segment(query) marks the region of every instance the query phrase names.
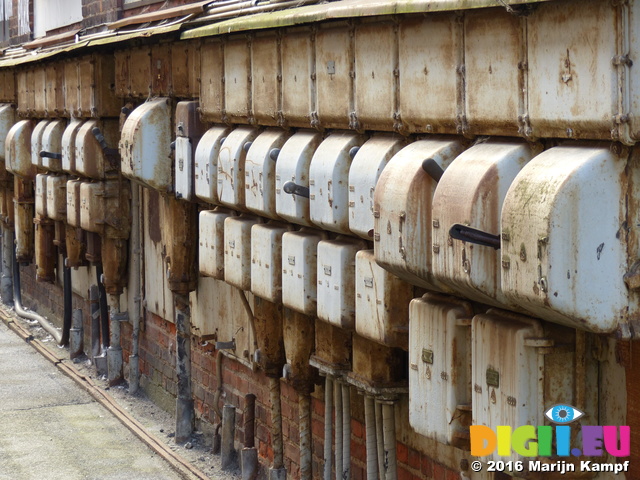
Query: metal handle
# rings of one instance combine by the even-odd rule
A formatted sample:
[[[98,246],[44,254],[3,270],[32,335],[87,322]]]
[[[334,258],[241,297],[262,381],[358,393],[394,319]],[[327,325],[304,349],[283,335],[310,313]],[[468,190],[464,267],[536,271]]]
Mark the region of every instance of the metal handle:
[[[269,158],[273,161],[277,161],[277,159],[280,153],[281,149],[279,148],[274,148],[270,150],[269,154]]]
[[[92,129],[92,133],[98,142],[105,156],[114,156],[119,155],[118,149],[111,148],[107,146],[106,140],[99,127],[95,127]]]
[[[43,150],[39,152],[39,156],[42,158],[49,158],[53,159],[62,160],[62,155],[61,153],[57,153],[49,152]]]
[[[500,249],[500,236],[492,234],[464,225],[459,224],[455,224],[449,229],[449,234],[452,238],[463,241],[490,247],[496,249]]]
[[[432,158],[427,158],[429,159],[424,160],[422,164],[422,168],[426,173],[432,177],[434,181],[439,182],[445,170]]]
[[[291,181],[284,183],[283,188],[284,192],[292,195],[297,195],[302,197],[309,198],[310,194],[309,188],[299,185],[298,185]]]

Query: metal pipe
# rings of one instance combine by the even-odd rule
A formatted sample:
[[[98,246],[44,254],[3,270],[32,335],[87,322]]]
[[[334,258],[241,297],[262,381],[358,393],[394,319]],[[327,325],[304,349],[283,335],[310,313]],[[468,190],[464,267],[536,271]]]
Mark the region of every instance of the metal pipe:
[[[250,393],[245,395],[244,414],[244,447],[241,453],[241,460],[242,480],[253,480],[257,477],[258,469],[258,459],[257,450],[255,447],[255,404],[256,396]]]
[[[386,402],[382,404],[383,425],[384,445],[384,454],[385,476],[386,480],[397,480],[397,464],[396,449],[397,447],[395,429],[395,414],[394,403],[390,402]]]
[[[335,421],[335,464],[336,478],[341,478],[343,470],[343,417],[342,413],[343,407],[342,402],[343,404],[342,390],[340,384],[336,381],[334,385]]]
[[[80,308],[73,311],[72,324],[69,334],[69,351],[70,359],[74,359],[82,355],[83,351],[83,312]]]
[[[379,476],[380,480],[386,480],[386,475],[384,463],[384,445],[383,424],[382,405],[376,401],[374,406],[375,408],[375,415],[376,437],[377,450],[378,468]]]
[[[351,457],[350,453],[351,437],[351,424],[350,401],[350,386],[344,382],[342,385],[342,394],[343,442],[343,451],[342,460],[343,464],[342,475],[342,480],[350,480],[350,461]]]
[[[378,460],[376,438],[375,407],[375,402],[372,396],[366,395],[364,397],[365,427],[366,431],[366,458],[367,480],[378,480]]]
[[[72,320],[72,295],[71,274],[71,270],[67,265],[66,258],[65,258],[63,270],[63,325],[61,341],[63,345],[68,345]]]
[[[271,377],[269,379],[269,390],[271,406],[271,417],[272,429],[271,433],[274,458],[273,463],[273,469],[284,469],[283,450],[282,425],[281,398],[280,379]]]
[[[220,20],[233,17],[236,17],[273,10],[281,10],[292,7],[295,7],[318,3],[317,0],[293,0],[278,2],[275,4],[270,3],[263,5],[242,7],[227,11],[212,13],[198,18],[196,23],[206,22],[210,22],[214,20]]]
[[[241,298],[241,301],[249,319],[249,325],[253,342],[253,350],[250,354],[249,357],[252,367],[254,371],[257,369],[257,365],[255,363],[255,356],[254,354],[258,348],[257,345],[257,340],[255,322],[255,317],[253,311],[245,294],[243,290],[239,288],[237,288]]]
[[[234,445],[235,423],[235,406],[227,404],[223,406],[222,429],[221,458],[221,466],[222,470],[230,470],[235,468],[235,450]]]
[[[176,423],[175,442],[182,443],[188,440],[193,432],[194,412],[194,404],[192,396],[191,375],[190,315],[187,300],[180,295],[174,294],[174,302],[176,314],[175,320],[176,328],[176,361],[177,381],[176,416]]]
[[[62,336],[61,332],[43,317],[34,312],[29,312],[24,309],[22,305],[21,291],[20,274],[19,266],[16,257],[16,253],[14,249],[12,261],[13,265],[13,287],[14,307],[17,314],[22,318],[33,320],[37,321],[44,330],[53,337],[57,344],[61,345]]]
[[[121,383],[123,379],[123,365],[122,348],[120,344],[121,331],[120,324],[120,296],[117,294],[109,294],[108,299],[110,319],[110,344],[107,351],[107,368],[109,385],[115,385]]]
[[[99,290],[97,285],[91,285],[89,291],[91,323],[91,357],[94,359],[99,356],[101,352],[100,337],[100,319],[99,296]]]
[[[13,305],[13,280],[12,263],[14,247],[14,243],[12,230],[5,227],[2,231],[2,274],[0,282],[0,293],[3,303],[9,306]]]
[[[215,428],[212,449],[213,453],[219,453],[221,440],[219,432],[222,424],[222,412],[219,407],[219,403],[220,397],[223,391],[222,372],[222,361],[223,357],[222,350],[218,349],[216,357],[216,374],[218,386],[214,394],[213,405],[213,409],[219,420]]]
[[[311,440],[311,396],[307,393],[301,393],[299,396],[299,435],[300,439],[299,443],[300,457],[300,461],[299,465],[300,471],[300,480],[311,480],[312,476],[312,463]]]
[[[139,388],[140,373],[139,366],[139,347],[140,319],[142,312],[141,304],[142,300],[141,281],[141,262],[142,248],[140,230],[141,221],[140,217],[141,213],[140,202],[140,187],[133,185],[131,190],[132,196],[131,202],[132,222],[130,239],[133,250],[130,261],[132,272],[129,288],[133,293],[133,304],[131,308],[132,333],[131,342],[132,346],[131,354],[129,358],[129,391],[132,395],[137,392]]]
[[[333,398],[333,376],[327,375],[325,379],[325,402],[324,425],[324,461],[323,480],[331,480],[332,468],[332,438],[333,434],[332,430]]]
[[[101,323],[101,333],[103,350],[106,351],[106,348],[110,346],[109,321],[109,313],[106,290],[102,281],[103,273],[102,263],[96,263],[96,276],[99,293],[99,299]]]

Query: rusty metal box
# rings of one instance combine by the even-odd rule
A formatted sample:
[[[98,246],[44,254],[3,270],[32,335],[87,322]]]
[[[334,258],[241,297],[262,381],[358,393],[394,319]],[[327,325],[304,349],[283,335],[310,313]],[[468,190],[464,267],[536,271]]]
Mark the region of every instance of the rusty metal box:
[[[473,310],[470,303],[451,297],[429,293],[411,301],[409,311],[409,422],[413,429],[420,434],[444,444],[461,447],[468,445],[469,427],[471,420],[471,320],[473,316]],[[438,409],[434,409],[433,405],[438,405]]]
[[[358,251],[366,248],[366,242],[346,237],[339,237],[334,240],[324,240],[318,243],[317,252],[317,315],[320,319],[347,330],[353,330],[355,326],[355,258]]]
[[[88,232],[103,233],[106,217],[106,187],[104,182],[82,182],[80,189],[80,227]]]
[[[119,146],[121,157],[121,169],[124,176],[161,192],[168,192],[173,188],[172,163],[171,159],[172,115],[171,101],[167,98],[159,98],[145,103],[135,109],[126,120],[123,127]]]
[[[206,131],[198,143],[196,148],[194,161],[195,177],[195,194],[197,198],[207,203],[214,204],[219,204],[217,188],[218,159],[221,145],[231,130],[226,126],[215,126]]]
[[[308,30],[298,31],[294,29],[286,31],[281,40],[282,82],[282,108],[284,120],[288,126],[310,127],[311,113],[315,108],[312,92],[315,67],[314,62],[314,45],[311,34]]]
[[[62,170],[71,174],[77,174],[76,165],[76,148],[75,144],[77,135],[84,122],[83,119],[71,118],[67,128],[64,130],[61,141],[62,159]]]
[[[533,314],[547,320],[598,333],[612,333],[637,314],[637,304],[630,301],[624,278],[628,270],[627,241],[619,229],[628,222],[627,199],[638,198],[638,194],[627,187],[625,170],[629,166],[625,160],[612,152],[608,145],[571,145],[554,147],[538,155],[526,165],[515,179],[506,195],[501,216],[501,244],[502,290],[508,299]]]
[[[228,210],[219,207],[214,210],[201,211],[199,215],[199,271],[201,275],[212,277],[220,280],[224,280],[224,221],[233,214]]]
[[[40,153],[43,149],[43,141],[44,133],[46,128],[49,124],[51,120],[40,120],[35,126],[31,135],[31,141],[30,139],[31,147],[31,161],[33,166],[43,168],[43,159],[40,155]]]
[[[374,193],[377,180],[388,162],[405,144],[405,140],[398,135],[384,134],[377,134],[365,142],[356,154],[349,170],[349,228],[352,233],[368,240],[372,239],[374,224],[373,210],[374,204]]]
[[[230,217],[224,220],[224,276],[226,282],[243,290],[251,290],[251,228],[262,221],[257,217],[244,214],[237,217]]]
[[[306,315],[316,315],[317,293],[317,246],[320,241],[326,238],[326,233],[310,229],[303,229],[299,231],[284,233],[282,239],[282,299],[284,306]]]
[[[68,178],[66,175],[49,175],[46,182],[46,208],[47,216],[56,221],[67,222],[67,195],[66,190]]]
[[[35,212],[38,217],[43,218],[47,218],[47,204],[46,200],[47,190],[47,174],[37,174],[35,180],[34,184],[35,192]]]
[[[171,44],[171,87],[173,95],[180,97],[184,97],[197,98],[200,94],[200,65],[200,41],[182,41]]]
[[[130,92],[131,96],[146,98],[150,95],[151,89],[151,51],[149,46],[129,49],[129,66],[128,68]]]
[[[75,140],[75,151],[76,171],[82,176],[98,180],[104,179],[107,173],[115,169],[106,157],[104,152],[93,131],[97,127],[104,138],[108,148],[114,148],[118,144],[119,136],[119,123],[117,119],[100,119],[86,121],[77,132]]]
[[[235,129],[229,134],[221,145],[218,160],[217,185],[218,198],[221,204],[237,210],[245,210],[245,164],[247,153],[252,143],[260,133],[260,129],[255,128],[248,126],[240,126]]]
[[[379,265],[406,281],[425,288],[440,289],[433,280],[431,267],[432,245],[431,236],[432,222],[431,217],[432,199],[437,182],[422,167],[424,159],[431,159],[443,170],[464,148],[459,139],[450,139],[445,137],[438,139],[427,139],[414,142],[400,150],[389,162],[379,178],[374,194],[374,242],[375,258]]]
[[[281,149],[291,133],[278,129],[267,129],[258,136],[252,144],[247,153],[245,164],[245,200],[247,209],[262,216],[274,219],[279,218],[276,211],[275,179],[276,165]]]
[[[322,140],[322,134],[309,130],[300,130],[287,140],[281,150],[276,163],[276,182],[275,186],[276,200],[276,212],[279,217],[296,224],[308,226],[312,225],[309,215],[309,199],[304,196],[288,194],[284,190],[284,185],[289,182],[305,188],[309,188],[309,168],[312,157]]]
[[[487,304],[499,306],[507,303],[500,286],[501,267],[499,249],[450,238],[450,228],[455,224],[465,225],[495,235],[499,235],[502,206],[509,187],[516,176],[536,152],[525,141],[501,139],[488,141],[474,146],[459,155],[445,171],[436,188],[432,205],[432,264],[434,277],[465,297]]]
[[[35,103],[34,108],[34,116],[41,117],[46,116],[47,105],[46,102],[46,69],[43,65],[38,67],[34,68],[33,72],[34,80],[34,99]]]
[[[340,233],[349,233],[348,191],[348,175],[352,160],[358,150],[365,140],[364,136],[349,132],[337,132],[329,135],[319,146],[314,154],[309,167],[310,218],[312,222],[320,228]]]
[[[129,62],[129,49],[119,50],[114,52],[115,74],[115,83],[114,87],[116,96],[121,97],[126,97],[130,96],[130,85]]]
[[[171,75],[172,71],[171,62],[172,57],[171,52],[171,45],[167,43],[152,45],[151,50],[151,94],[158,96],[168,96],[172,94],[171,87]]]
[[[66,187],[67,205],[67,223],[73,227],[80,228],[81,205],[80,198],[80,190],[82,181],[77,179],[78,180],[69,180]]]
[[[224,60],[222,43],[217,40],[208,40],[203,43],[200,51],[201,55],[200,70],[201,68],[200,104],[203,120],[210,122],[220,122],[224,121],[224,77],[223,62]]]
[[[282,303],[282,237],[284,233],[292,230],[293,225],[274,222],[253,225],[251,233],[251,290],[253,294],[274,303]]]
[[[77,59],[65,61],[63,65],[64,77],[64,110],[65,116],[75,116],[79,107],[80,88],[78,66]]]
[[[258,124],[275,126],[282,123],[280,104],[281,71],[278,67],[280,60],[279,43],[281,39],[272,33],[257,33],[254,37],[251,44],[251,90],[252,112],[253,118]]]
[[[407,283],[380,267],[376,262],[373,250],[361,250],[356,255],[356,332],[363,337],[386,346],[408,350],[408,327],[409,321],[408,314],[409,304],[413,296],[413,286]]]
[[[62,171],[62,161],[61,157],[62,151],[62,147],[61,143],[63,134],[66,127],[66,120],[58,119],[56,120],[52,120],[46,127],[42,136],[42,151],[52,155],[41,156],[42,167],[50,171],[57,172]]]
[[[31,140],[34,124],[31,120],[21,120],[14,124],[10,129],[7,135],[5,143],[5,162],[7,170],[17,176],[28,179],[34,179],[36,172],[35,167],[32,163],[31,152]]]
[[[242,36],[229,39],[224,45],[224,101],[226,117],[225,121],[233,123],[247,123],[250,114],[251,102],[251,57],[250,42],[246,37]]]

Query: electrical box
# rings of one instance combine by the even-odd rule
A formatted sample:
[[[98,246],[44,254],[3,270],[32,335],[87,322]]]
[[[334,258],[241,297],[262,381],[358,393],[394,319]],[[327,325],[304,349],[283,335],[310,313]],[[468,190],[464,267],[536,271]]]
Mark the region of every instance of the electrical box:
[[[206,131],[198,143],[195,153],[194,165],[195,173],[195,193],[196,197],[204,202],[212,204],[219,204],[217,189],[217,180],[218,160],[221,144],[231,130],[228,126],[215,126]]]
[[[245,200],[247,209],[262,216],[274,219],[279,219],[276,210],[275,181],[276,163],[283,145],[290,136],[289,132],[278,129],[267,129],[258,136],[252,144],[247,153],[245,168]]]
[[[518,175],[507,192],[502,211],[501,224],[501,243],[502,291],[510,301],[543,319],[598,333],[611,333],[638,314],[637,302],[630,302],[625,277],[628,271],[627,235],[621,232],[621,226],[636,224],[627,217],[627,199],[639,198],[636,191],[627,191],[627,161],[612,152],[608,145],[592,146],[567,145],[552,148],[535,157]]]
[[[172,136],[172,113],[171,100],[167,98],[159,98],[147,102],[136,108],[127,118],[123,126],[119,146],[121,158],[121,169],[123,176],[163,193],[169,192],[173,187],[173,163],[171,159],[172,154],[170,145]]]
[[[61,143],[63,134],[66,127],[66,120],[59,119],[57,120],[52,120],[46,127],[43,133],[42,140],[42,151],[54,155],[49,155],[41,156],[42,167],[53,172],[60,172],[62,169],[62,161],[61,157],[62,151],[62,147]]]
[[[309,169],[310,217],[312,222],[321,228],[339,233],[349,234],[348,189],[348,175],[352,160],[358,150],[365,140],[364,136],[349,132],[331,133],[319,146],[313,156]]]
[[[31,120],[21,120],[14,124],[8,132],[5,143],[5,162],[7,170],[11,173],[19,177],[26,179],[34,179],[36,174],[36,170],[31,160],[31,140],[34,124]]]
[[[251,290],[253,294],[274,303],[282,303],[282,237],[284,233],[292,230],[293,226],[289,224],[271,222],[253,225],[251,233]]]
[[[284,233],[282,239],[282,299],[284,306],[306,315],[316,316],[317,292],[317,247],[319,242],[328,236],[325,232],[309,229],[303,229],[299,231]]]
[[[218,166],[217,185],[218,197],[221,204],[237,210],[245,210],[245,162],[247,153],[253,142],[260,132],[260,130],[249,126],[242,126],[236,128],[229,134],[221,145],[218,160]]]
[[[43,218],[47,218],[47,204],[46,200],[47,186],[46,187],[47,179],[47,174],[37,174],[35,181],[35,212],[37,217]]]
[[[401,348],[408,351],[408,337],[409,323],[408,312],[409,304],[413,296],[413,286],[378,266],[372,250],[361,250],[356,255],[356,332],[363,337],[386,346]]]
[[[195,178],[194,171],[194,152],[204,132],[205,127],[200,121],[198,110],[199,101],[183,101],[177,103],[176,110],[176,117],[175,121],[176,127],[175,154],[175,187],[176,197],[188,201],[192,201],[194,196],[194,182]]]
[[[224,280],[224,221],[231,216],[232,212],[226,209],[218,207],[214,210],[201,211],[199,215],[199,271],[201,275],[212,277],[220,280]]]
[[[104,179],[107,173],[116,170],[116,166],[111,164],[93,131],[97,127],[104,138],[107,148],[115,148],[118,142],[119,136],[119,123],[117,119],[111,119],[95,120],[88,121],[83,124],[77,133],[75,141],[76,161],[76,169],[80,175],[90,178],[98,180]]]
[[[75,180],[69,180],[66,187],[67,201],[67,222],[70,226],[80,228],[81,205],[80,198],[80,190],[82,181],[77,179]]]
[[[61,142],[62,156],[62,170],[70,174],[77,174],[76,165],[76,139],[78,132],[82,126],[84,121],[76,118],[71,118],[69,123],[63,133]]]
[[[47,207],[46,205],[47,216],[53,220],[63,222],[67,222],[67,194],[66,189],[68,178],[66,175],[49,175],[46,184],[46,195]]]
[[[377,134],[365,142],[355,155],[349,171],[349,228],[352,233],[368,240],[372,240],[374,225],[374,219],[373,214],[375,186],[380,175],[388,162],[404,145],[406,141],[398,135],[384,134]]]
[[[224,220],[224,276],[226,282],[243,290],[251,290],[251,230],[254,225],[260,223],[260,219],[256,217],[248,215],[243,215],[236,217],[230,217]]]
[[[296,224],[308,226],[312,225],[309,214],[309,200],[308,196],[286,193],[283,186],[290,182],[300,187],[309,188],[309,168],[312,157],[322,140],[322,136],[319,132],[307,130],[299,130],[285,142],[280,152],[276,166],[276,213],[285,220]]]
[[[366,242],[346,237],[340,237],[335,240],[324,240],[319,242],[317,252],[317,315],[320,319],[347,330],[353,330],[355,326],[355,261],[356,253],[367,248]]]
[[[476,315],[472,321],[472,397],[473,425],[485,425],[495,432],[498,426],[509,426],[513,429],[525,425],[541,426],[547,423],[544,412],[556,404],[574,405],[579,409],[585,405],[576,405],[574,390],[576,381],[584,382],[585,378],[577,378],[575,352],[575,330],[544,323],[535,319],[500,310],[490,310],[485,314]],[[499,456],[497,450],[487,459],[504,461],[524,459],[514,452],[509,456]]]
[[[500,217],[503,203],[508,189],[517,174],[535,153],[527,142],[515,140],[491,140],[474,146],[460,154],[445,171],[436,188],[432,206],[432,264],[434,277],[463,296],[487,304],[499,306],[508,303],[501,291],[500,282],[501,267],[499,249],[450,237],[449,231],[453,224],[468,226],[494,235],[499,247]]]
[[[0,158],[3,162],[6,161],[5,154],[6,144],[6,140],[8,133],[13,126],[15,122],[15,107],[11,104],[0,104]]]
[[[46,128],[49,124],[51,120],[42,120],[37,123],[33,129],[31,137],[31,161],[34,166],[37,167],[43,168],[43,159],[40,155],[40,153],[43,149],[43,141],[44,133]]]
[[[411,301],[409,311],[409,422],[413,429],[420,434],[444,444],[468,449],[469,439],[469,427],[471,423],[471,321],[474,313],[470,303],[451,297],[430,293]]]
[[[445,169],[464,148],[460,140],[444,137],[440,139],[420,140],[410,144],[398,152],[389,162],[379,178],[374,194],[374,249],[376,262],[388,271],[413,284],[428,289],[442,289],[434,281],[432,274],[432,241],[431,237],[432,221],[431,217],[432,201],[437,181],[423,169],[423,162],[429,158],[436,169]]]
[[[106,187],[104,182],[82,182],[80,189],[80,225],[83,230],[96,233],[102,233],[104,229],[104,225],[106,217]]]

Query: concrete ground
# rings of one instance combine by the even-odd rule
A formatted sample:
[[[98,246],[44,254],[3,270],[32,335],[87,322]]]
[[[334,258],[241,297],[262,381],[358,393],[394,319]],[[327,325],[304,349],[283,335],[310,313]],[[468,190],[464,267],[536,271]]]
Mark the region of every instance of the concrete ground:
[[[169,464],[135,436],[79,386],[61,372],[0,321],[0,480],[31,480],[140,479],[158,480],[184,478],[172,469]]]

